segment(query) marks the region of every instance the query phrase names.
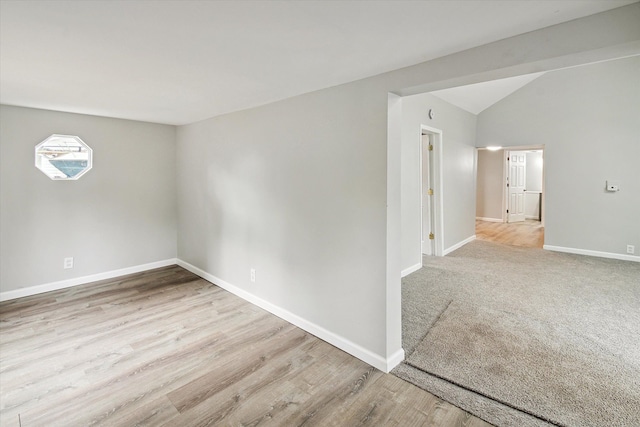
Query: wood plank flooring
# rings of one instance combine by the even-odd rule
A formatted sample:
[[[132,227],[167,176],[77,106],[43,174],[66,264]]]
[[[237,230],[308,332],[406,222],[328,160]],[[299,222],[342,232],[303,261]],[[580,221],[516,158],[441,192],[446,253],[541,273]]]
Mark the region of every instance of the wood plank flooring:
[[[501,223],[476,220],[476,239],[516,246],[538,248],[542,248],[544,243],[544,228],[539,221],[527,220],[523,222],[511,223]]]
[[[483,427],[489,424],[392,375],[385,374],[302,330],[258,308],[177,266],[173,266],[110,280],[0,303],[0,423],[3,427],[60,426],[254,426],[263,425],[286,426],[454,426]]]

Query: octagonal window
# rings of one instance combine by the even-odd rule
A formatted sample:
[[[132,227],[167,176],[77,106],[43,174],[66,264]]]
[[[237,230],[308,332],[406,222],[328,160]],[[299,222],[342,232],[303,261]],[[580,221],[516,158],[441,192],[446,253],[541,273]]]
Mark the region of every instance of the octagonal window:
[[[68,135],[59,135],[55,134],[50,136],[35,147],[35,166],[50,178],[54,180],[76,180],[92,168],[92,149],[83,142],[78,136]]]

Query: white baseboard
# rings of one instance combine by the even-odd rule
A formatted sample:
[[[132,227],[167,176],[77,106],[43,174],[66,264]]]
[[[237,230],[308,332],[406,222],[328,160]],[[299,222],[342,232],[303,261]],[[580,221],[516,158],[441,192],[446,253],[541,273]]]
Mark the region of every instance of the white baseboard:
[[[503,219],[496,218],[480,217],[476,217],[476,220],[479,220],[489,222],[495,222],[500,223],[504,222]]]
[[[401,348],[392,355],[387,359],[387,368],[386,370],[380,369],[383,371],[387,373],[400,364],[405,358],[405,354],[404,349]]]
[[[419,264],[416,264],[401,271],[401,277],[404,277],[422,268],[422,263],[417,263]]]
[[[443,251],[443,256],[445,256],[450,253],[475,240],[477,235],[473,235],[466,239],[451,246]]]
[[[400,349],[387,359],[364,348],[343,337],[332,332],[287,310],[273,304],[253,294],[219,278],[197,267],[182,260],[178,259],[177,264],[208,281],[261,308],[331,344],[384,372],[388,372],[392,369],[404,359],[404,350]]]
[[[625,254],[621,254],[605,252],[589,250],[573,248],[555,246],[549,245],[543,245],[543,249],[552,251],[568,253],[591,256],[605,258],[615,259],[627,261],[640,262],[640,256]]]
[[[5,301],[52,291],[71,287],[98,281],[158,268],[177,264],[177,259],[173,258],[165,260],[139,265],[111,271],[70,279],[43,284],[4,292],[0,292],[0,301]]]

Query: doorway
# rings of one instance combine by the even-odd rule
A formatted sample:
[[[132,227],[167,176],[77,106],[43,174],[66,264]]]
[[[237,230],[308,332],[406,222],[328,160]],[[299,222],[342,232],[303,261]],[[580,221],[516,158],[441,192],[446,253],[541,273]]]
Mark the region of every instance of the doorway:
[[[504,155],[506,159],[504,163],[506,168],[505,177],[505,195],[506,199],[504,203],[506,207],[505,216],[507,223],[523,222],[527,220],[534,220],[544,223],[543,209],[544,165],[544,148],[539,149],[515,150],[505,150]]]
[[[422,124],[421,129],[420,152],[420,173],[421,179],[420,183],[421,205],[421,251],[423,255],[443,256],[444,238],[442,192],[442,173],[441,169],[442,157],[442,131]]]
[[[478,147],[477,156],[476,228],[476,238],[515,246],[542,248],[544,243],[544,222],[545,218],[544,205],[544,146],[530,146],[487,149]]]

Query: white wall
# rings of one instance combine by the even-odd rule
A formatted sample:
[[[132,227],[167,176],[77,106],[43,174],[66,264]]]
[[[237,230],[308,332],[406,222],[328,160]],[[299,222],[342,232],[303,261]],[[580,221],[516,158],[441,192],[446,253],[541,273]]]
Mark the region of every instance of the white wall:
[[[504,150],[498,150],[494,151],[486,150],[478,150],[477,155],[477,188],[476,211],[476,217],[497,220],[502,220],[503,216],[502,208],[503,202],[503,185],[504,163]]]
[[[402,190],[401,195],[402,217],[402,265],[404,270],[422,262],[421,247],[421,221],[420,170],[421,124],[443,131],[442,140],[443,203],[444,249],[449,248],[475,235],[475,171],[474,167],[475,147],[476,116],[430,94],[421,94],[402,98]],[[435,112],[433,120],[428,118],[428,112],[431,108]]]
[[[2,235],[0,249],[0,292],[7,292],[174,258],[176,253],[175,127],[168,126],[2,105],[0,110],[0,227]],[[53,181],[34,166],[34,147],[53,133],[78,135],[93,149],[94,167],[77,181]],[[74,257],[74,269],[63,269],[64,257]]]
[[[548,73],[478,115],[478,145],[499,144],[504,146],[545,144],[545,167],[546,192],[545,245],[615,254],[626,254],[626,244],[640,246],[640,180],[638,176],[638,161],[640,153],[640,56],[561,70]],[[621,180],[621,191],[614,193],[605,192],[605,182],[608,178]]]

